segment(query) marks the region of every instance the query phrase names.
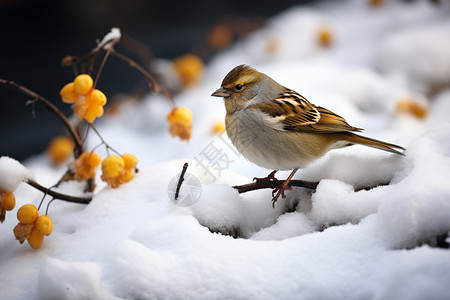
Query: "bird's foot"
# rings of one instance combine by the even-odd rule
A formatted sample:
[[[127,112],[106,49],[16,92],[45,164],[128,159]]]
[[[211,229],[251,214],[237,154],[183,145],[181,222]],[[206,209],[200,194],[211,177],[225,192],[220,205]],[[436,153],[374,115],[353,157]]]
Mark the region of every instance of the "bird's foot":
[[[274,209],[274,206],[280,196],[284,199],[286,198],[285,191],[287,190],[291,190],[292,188],[293,187],[289,186],[289,181],[285,180],[282,184],[277,187],[274,188],[272,192],[272,197],[273,195],[272,201],[272,205]]]
[[[268,182],[277,180],[276,176],[275,178],[275,172],[276,174],[277,170],[272,171],[267,177],[257,178],[259,177],[255,177],[254,176],[253,181],[260,182]]]

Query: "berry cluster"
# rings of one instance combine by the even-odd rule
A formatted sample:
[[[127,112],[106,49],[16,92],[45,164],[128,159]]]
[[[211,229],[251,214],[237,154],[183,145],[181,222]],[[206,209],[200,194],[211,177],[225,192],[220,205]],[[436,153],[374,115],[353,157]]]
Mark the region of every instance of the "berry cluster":
[[[172,136],[179,136],[181,140],[189,140],[191,135],[192,123],[192,112],[188,108],[184,107],[176,107],[168,114],[167,119],[170,125],[169,130]]]
[[[50,235],[53,229],[53,223],[50,217],[43,215],[39,216],[39,212],[37,208],[32,204],[26,204],[19,209],[17,213],[17,217],[20,223],[14,228],[14,233],[17,240],[22,244],[26,240],[33,249],[39,249],[42,245],[45,236]]]
[[[130,154],[125,154],[120,157],[116,155],[111,155],[105,158],[102,163],[102,172],[101,179],[105,182],[110,186],[114,188],[118,187],[122,184],[130,181],[134,176],[133,170],[136,170],[136,166],[138,162],[138,160],[134,155]]]
[[[5,219],[6,211],[11,211],[15,206],[15,198],[13,192],[5,191],[0,191],[0,221],[2,224]]]
[[[93,89],[93,81],[90,75],[82,74],[77,76],[73,82],[67,84],[61,89],[60,93],[63,102],[74,104],[74,112],[80,121],[84,118],[88,123],[93,123],[96,118],[102,116],[104,111],[103,108],[107,101],[106,96],[99,89]]]

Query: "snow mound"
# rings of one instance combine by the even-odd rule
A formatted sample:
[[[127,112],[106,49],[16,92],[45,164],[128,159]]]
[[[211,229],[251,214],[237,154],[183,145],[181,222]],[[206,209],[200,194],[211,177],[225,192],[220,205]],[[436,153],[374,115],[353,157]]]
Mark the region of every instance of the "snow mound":
[[[0,159],[0,190],[4,191],[8,191],[12,192],[16,190],[20,183],[29,179],[33,179],[34,177],[31,171],[30,171],[18,161],[12,158],[3,155]]]

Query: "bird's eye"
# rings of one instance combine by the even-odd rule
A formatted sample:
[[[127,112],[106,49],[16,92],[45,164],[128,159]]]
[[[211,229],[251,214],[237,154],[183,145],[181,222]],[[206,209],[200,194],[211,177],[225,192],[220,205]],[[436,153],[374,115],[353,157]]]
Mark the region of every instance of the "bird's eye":
[[[238,83],[235,87],[235,89],[239,91],[240,90],[242,90],[243,86],[243,85],[239,83],[239,85]]]

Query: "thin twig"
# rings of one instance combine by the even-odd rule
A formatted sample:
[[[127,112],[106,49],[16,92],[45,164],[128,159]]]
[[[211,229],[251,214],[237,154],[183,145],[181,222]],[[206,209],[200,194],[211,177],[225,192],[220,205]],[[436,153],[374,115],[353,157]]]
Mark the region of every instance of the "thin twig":
[[[128,63],[130,67],[135,68],[144,76],[149,80],[152,86],[152,90],[155,94],[161,91],[169,101],[171,103],[172,107],[175,107],[175,103],[171,95],[166,88],[163,87],[159,85],[155,79],[150,75],[148,71],[131,59],[117,52],[113,49],[111,47],[111,54],[112,54],[118,58]]]
[[[41,185],[35,181],[29,179],[26,183],[41,191],[47,195],[49,195],[55,198],[69,202],[75,203],[86,204],[90,203],[92,199],[92,197],[80,197],[72,196],[53,191]]]
[[[41,102],[52,112],[61,120],[68,130],[72,137],[75,143],[75,149],[74,154],[77,158],[83,151],[83,145],[80,137],[77,133],[73,126],[71,125],[69,121],[61,111],[54,105],[43,97],[19,84],[8,80],[0,79],[0,85],[6,86],[13,89],[17,90],[22,93],[31,97]]]
[[[100,134],[99,132],[92,123],[88,123],[88,126],[93,129],[96,134],[101,141],[101,144],[105,145],[107,153],[109,156],[109,152],[108,150],[110,149],[115,153],[120,156],[122,155],[116,150],[110,146],[109,145],[103,138]]]
[[[186,162],[183,166],[182,173],[181,171],[180,177],[178,181],[176,190],[175,195],[175,200],[177,200],[181,186],[184,180],[184,176],[186,171],[188,167],[188,163]]]
[[[109,48],[106,52],[106,53],[103,59],[98,71],[97,72],[95,80],[93,84],[93,85],[94,90],[97,85],[98,80],[102,71],[106,61],[109,56],[109,55],[111,52],[112,48]]]
[[[271,188],[272,189],[279,186],[285,182],[285,180],[271,180],[269,181],[258,181],[248,184],[233,186],[233,188],[237,189],[239,193],[244,193],[250,191],[267,188]],[[291,186],[301,187],[314,190],[316,189],[319,183],[320,182],[314,182],[299,180],[291,180],[288,185],[288,186],[293,187]]]

